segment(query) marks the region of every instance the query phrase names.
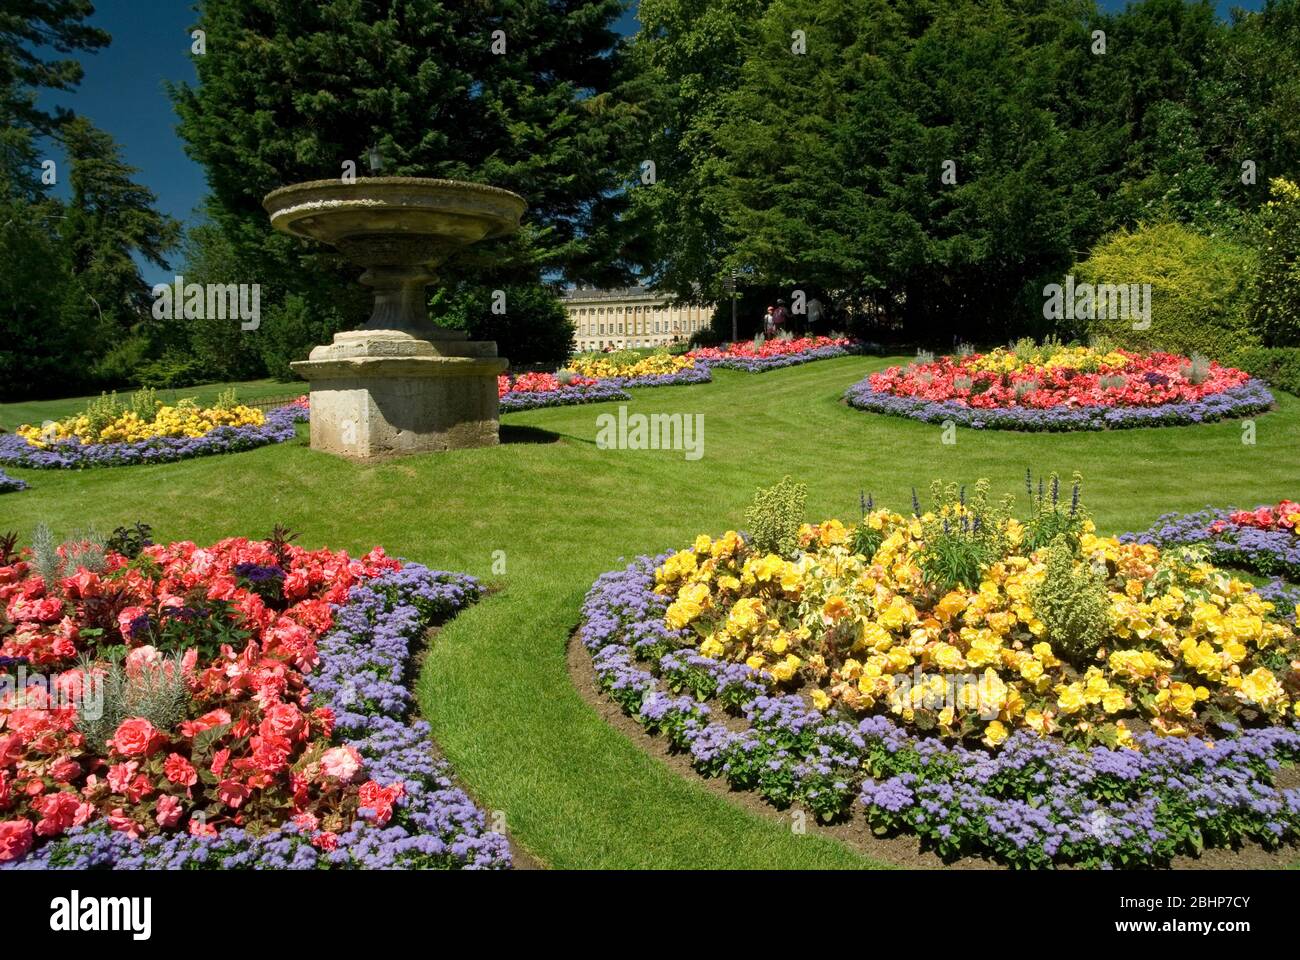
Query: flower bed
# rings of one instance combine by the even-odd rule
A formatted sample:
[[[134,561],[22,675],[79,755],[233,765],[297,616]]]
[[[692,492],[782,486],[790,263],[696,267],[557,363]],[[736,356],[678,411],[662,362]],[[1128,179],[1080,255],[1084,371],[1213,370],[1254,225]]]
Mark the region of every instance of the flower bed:
[[[630,400],[631,396],[615,384],[578,377],[566,384],[560,381],[554,374],[540,373],[528,373],[513,379],[504,375],[498,377],[499,407],[502,412],[534,409],[542,407],[591,403],[613,400]]]
[[[1206,548],[1213,562],[1254,571],[1264,575],[1279,574],[1293,581],[1300,579],[1300,505],[1287,499],[1278,504],[1261,506],[1251,511],[1209,508],[1189,514],[1171,513],[1160,516],[1147,531],[1123,535],[1123,541],[1155,545],[1162,548],[1177,546],[1198,546]]]
[[[711,377],[708,367],[665,355],[655,355],[633,364],[618,364],[611,361],[578,358],[571,370],[562,374],[526,373],[514,378],[503,375],[498,378],[500,410],[510,411],[615,400],[631,400],[626,388],[656,387],[709,382]]]
[[[15,492],[23,490],[27,488],[28,484],[19,478],[11,477],[2,470],[0,470],[0,493]]]
[[[860,409],[935,423],[947,421],[973,428],[1068,431],[1210,422],[1260,412],[1272,406],[1273,398],[1265,385],[1241,370],[1161,352],[1145,356],[1116,350],[1105,352],[1082,347],[1021,347],[1011,350],[1000,348],[989,353],[923,360],[869,375],[846,392],[847,403]]]
[[[574,358],[567,367],[578,376],[595,380],[614,381],[623,386],[656,386],[695,382],[707,382],[710,378],[707,368],[697,364],[690,356],[659,353],[644,356],[615,353],[608,355],[588,355]]]
[[[599,578],[585,602],[579,638],[591,652],[600,687],[652,732],[664,732],[705,776],[725,776],[736,789],[753,789],[778,807],[800,802],[825,820],[858,809],[874,829],[914,833],[943,855],[978,854],[1020,866],[1066,863],[1121,866],[1162,864],[1179,854],[1251,838],[1268,845],[1300,837],[1300,791],[1276,785],[1276,765],[1300,760],[1300,732],[1293,723],[1300,638],[1255,590],[1197,561],[1095,535],[1080,519],[1075,570],[1065,580],[1104,563],[1107,597],[1104,645],[1091,657],[1068,657],[1042,623],[1038,603],[1050,552],[1064,549],[1055,535],[1051,547],[1027,549],[1038,536],[1068,534],[1079,508],[1042,505],[1028,521],[998,524],[986,513],[947,508],[910,518],[871,509],[858,526],[829,523],[802,527],[797,559],[758,552],[733,531],[716,540],[701,535],[691,549],[645,558]],[[924,538],[971,537],[977,516],[1021,539],[1021,548],[986,568],[975,586],[927,587],[940,547],[927,557]],[[974,683],[950,682],[959,670],[974,674]]]
[[[358,561],[326,550],[310,552],[284,542],[231,539],[202,550],[189,543],[142,547],[135,560],[111,551],[100,562],[71,566],[53,591],[27,561],[7,555],[0,566],[0,679],[7,680],[0,717],[0,866],[153,868],[508,867],[506,838],[484,830],[484,817],[450,780],[448,766],[431,755],[427,723],[412,720],[413,700],[405,685],[414,646],[430,623],[450,616],[478,597],[476,580],[392,560],[377,549]],[[32,670],[50,677],[47,683],[32,683]]]
[[[176,406],[156,406],[150,419],[130,409],[101,422],[83,415],[43,427],[24,425],[16,434],[0,436],[0,464],[40,469],[69,469],[165,462],[244,450],[294,439],[296,423],[308,420],[308,409],[295,403],[266,412],[239,405],[202,408],[182,402]]]
[[[701,364],[711,367],[725,367],[751,373],[758,373],[804,363],[862,352],[866,347],[852,338],[817,336],[784,340],[779,338],[732,343],[725,348],[698,348],[685,355]]]

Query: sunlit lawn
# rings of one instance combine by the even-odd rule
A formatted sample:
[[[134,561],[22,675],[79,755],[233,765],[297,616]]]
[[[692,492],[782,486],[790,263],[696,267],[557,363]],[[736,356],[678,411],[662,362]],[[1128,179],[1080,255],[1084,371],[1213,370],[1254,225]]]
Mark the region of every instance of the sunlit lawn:
[[[1300,449],[1300,399],[1278,393],[1279,409],[1256,418],[1256,444],[1243,444],[1241,423],[1094,433],[1052,434],[958,431],[956,445],[943,445],[939,427],[854,411],[839,402],[845,387],[890,361],[852,356],[759,375],[717,371],[714,384],[634,391],[631,412],[704,414],[704,457],[688,462],[680,451],[615,451],[595,447],[596,417],[617,405],[559,408],[506,416],[501,447],[408,458],[366,467],[310,451],[304,430],[296,442],[241,454],[162,465],[68,473],[10,470],[33,485],[27,492],[0,496],[0,528],[28,532],[41,519],[63,534],[91,524],[102,530],[143,519],[160,538],[208,541],[231,535],[262,536],[278,521],[300,531],[303,544],[364,551],[379,543],[395,554],[493,580],[501,589],[443,630],[420,678],[419,693],[439,743],[486,808],[504,811],[511,834],[544,862],[558,867],[815,867],[868,865],[834,840],[795,835],[685,781],[609,727],[578,697],[565,670],[565,647],[592,579],[638,554],[686,544],[696,534],[736,527],[755,488],[789,474],[809,483],[809,516],[856,517],[860,489],[901,508],[934,477],[969,482],[988,476],[997,492],[1022,490],[1025,469],[1085,474],[1085,502],[1105,532],[1142,528],[1165,510],[1271,502],[1297,493],[1296,451]],[[75,405],[0,406],[0,422],[42,418]],[[492,574],[494,551],[504,551],[505,574]],[[283,384],[256,384],[272,395],[296,392]]]

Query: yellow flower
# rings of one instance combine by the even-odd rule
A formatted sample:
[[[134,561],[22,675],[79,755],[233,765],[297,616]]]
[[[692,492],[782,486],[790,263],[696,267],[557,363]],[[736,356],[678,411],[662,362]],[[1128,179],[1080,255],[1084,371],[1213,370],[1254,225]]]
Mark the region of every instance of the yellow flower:
[[[785,682],[792,679],[801,664],[801,660],[792,654],[787,656],[784,660],[776,664],[771,667],[771,672],[774,678],[780,682]]]
[[[1266,668],[1260,667],[1240,680],[1239,694],[1252,703],[1267,707],[1284,696],[1284,690],[1273,673]]]
[[[963,669],[966,665],[960,651],[949,643],[938,643],[930,652],[932,662],[941,669],[947,671],[954,671]]]
[[[830,698],[822,689],[814,689],[811,693],[811,698],[814,705],[818,710],[826,710],[829,706],[831,702]]]
[[[1006,740],[1008,736],[1008,731],[1004,725],[998,720],[992,720],[985,729],[984,735],[982,739],[984,743],[991,747],[996,747]]]

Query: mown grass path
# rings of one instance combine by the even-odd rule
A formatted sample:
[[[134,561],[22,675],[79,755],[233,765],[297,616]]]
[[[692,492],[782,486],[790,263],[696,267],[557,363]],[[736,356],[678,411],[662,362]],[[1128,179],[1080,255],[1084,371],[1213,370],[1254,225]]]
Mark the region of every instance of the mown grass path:
[[[603,451],[595,446],[598,414],[617,411],[617,404],[539,410],[505,417],[503,446],[361,466],[311,452],[305,440],[240,454],[165,465],[68,473],[12,470],[34,485],[28,492],[0,496],[0,528],[28,532],[41,519],[63,534],[90,524],[103,531],[140,519],[153,524],[157,538],[209,541],[232,535],[263,536],[279,521],[301,532],[301,543],[359,552],[381,543],[393,554],[482,577],[501,589],[443,629],[420,677],[418,694],[440,744],[471,791],[488,809],[504,811],[512,836],[545,863],[557,867],[860,867],[873,865],[836,841],[792,833],[682,779],[606,725],[578,696],[565,670],[565,646],[593,578],[639,554],[684,545],[697,534],[736,527],[755,488],[789,474],[809,483],[809,517],[856,517],[859,488],[900,509],[934,477],[970,483],[988,476],[996,493],[1023,491],[1024,469],[1085,474],[1085,503],[1106,532],[1146,527],[1160,512],[1230,504],[1249,506],[1297,495],[1300,399],[1279,392],[1277,410],[1256,418],[1256,444],[1243,445],[1241,423],[1075,434],[958,431],[956,445],[942,445],[940,427],[853,411],[839,402],[845,387],[890,361],[850,356],[756,376],[717,370],[714,384],[635,391],[628,412],[704,414],[704,457],[688,462],[680,451]],[[504,551],[505,574],[493,575],[494,551]]]

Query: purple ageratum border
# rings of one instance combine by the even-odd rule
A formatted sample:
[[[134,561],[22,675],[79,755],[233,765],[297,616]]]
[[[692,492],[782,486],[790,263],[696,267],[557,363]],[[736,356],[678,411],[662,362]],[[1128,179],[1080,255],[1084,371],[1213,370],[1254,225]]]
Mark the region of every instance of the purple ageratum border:
[[[697,362],[696,366],[662,374],[647,374],[630,377],[616,377],[606,378],[603,382],[611,383],[623,388],[644,388],[703,383],[713,381],[709,366]]]
[[[812,709],[801,696],[766,696],[749,666],[715,660],[695,653],[688,632],[668,630],[663,618],[669,600],[654,593],[654,570],[669,554],[639,557],[628,567],[599,576],[585,600],[579,638],[591,653],[599,686],[651,732],[664,732],[704,776],[725,776],[737,789],[754,789],[779,807],[799,800],[819,814],[834,816],[857,799],[872,826],[915,833],[943,856],[984,855],[1015,866],[1043,866],[1058,862],[1110,867],[1158,864],[1203,845],[1228,845],[1248,837],[1268,844],[1300,837],[1300,789],[1278,789],[1269,774],[1280,762],[1300,759],[1300,726],[1254,729],[1219,741],[1209,750],[1202,741],[1139,736],[1140,750],[1076,747],[1018,730],[994,754],[912,734],[884,716],[871,716],[855,724]],[[750,728],[738,731],[711,719],[710,696],[741,708]],[[657,658],[655,673],[637,663]]]
[[[849,405],[866,411],[908,418],[929,423],[953,421],[956,425],[976,429],[998,429],[1028,431],[1065,431],[1117,429],[1205,423],[1267,411],[1274,403],[1273,396],[1262,381],[1255,379],[1197,401],[1145,407],[1075,407],[979,409],[951,400],[937,402],[897,396],[871,388],[868,377],[848,389],[844,396]]]
[[[308,421],[308,411],[296,406],[286,406],[270,410],[261,426],[221,426],[198,438],[155,438],[143,441],[84,444],[72,439],[55,442],[44,448],[35,447],[16,434],[0,436],[0,463],[35,469],[71,469],[169,462],[197,457],[240,451],[294,439],[295,423]]]
[[[850,355],[861,354],[875,348],[868,344],[855,344],[846,347],[835,345],[821,347],[796,353],[765,357],[740,356],[709,359],[701,357],[695,358],[697,363],[709,367],[724,367],[750,373],[759,373],[815,361]]]
[[[0,493],[15,492],[27,489],[28,485],[24,480],[10,476],[2,470],[0,470]]]
[[[542,408],[544,407],[631,400],[631,396],[617,386],[605,381],[601,381],[593,385],[564,387],[551,391],[532,391],[513,393],[508,393],[500,398],[499,406],[500,412],[510,412]]]
[[[432,621],[449,617],[479,598],[479,581],[466,575],[434,571],[415,563],[353,586],[346,604],[334,606],[335,625],[319,642],[320,666],[307,678],[314,706],[330,706],[336,713],[335,741],[355,746],[365,759],[365,775],[384,786],[401,780],[406,787],[392,820],[382,828],[360,818],[339,836],[336,850],[321,852],[293,822],[258,837],[234,827],[213,838],[182,834],[158,835],[139,842],[102,824],[74,828],[64,837],[40,847],[23,860],[0,865],[9,868],[221,869],[422,868],[504,869],[512,864],[507,838],[486,829],[484,813],[451,781],[449,764],[432,756],[430,727],[424,720],[411,720],[415,701],[405,682],[411,663],[411,649]]]
[[[1237,566],[1266,575],[1280,574],[1293,580],[1300,579],[1300,536],[1288,530],[1266,530],[1232,524],[1229,518],[1236,508],[1220,509],[1208,507],[1201,511],[1186,514],[1173,512],[1162,515],[1144,532],[1122,534],[1121,541],[1155,545],[1161,547],[1202,545],[1210,548],[1213,561],[1224,565]],[[1218,534],[1210,532],[1211,525],[1221,519],[1228,525]]]

